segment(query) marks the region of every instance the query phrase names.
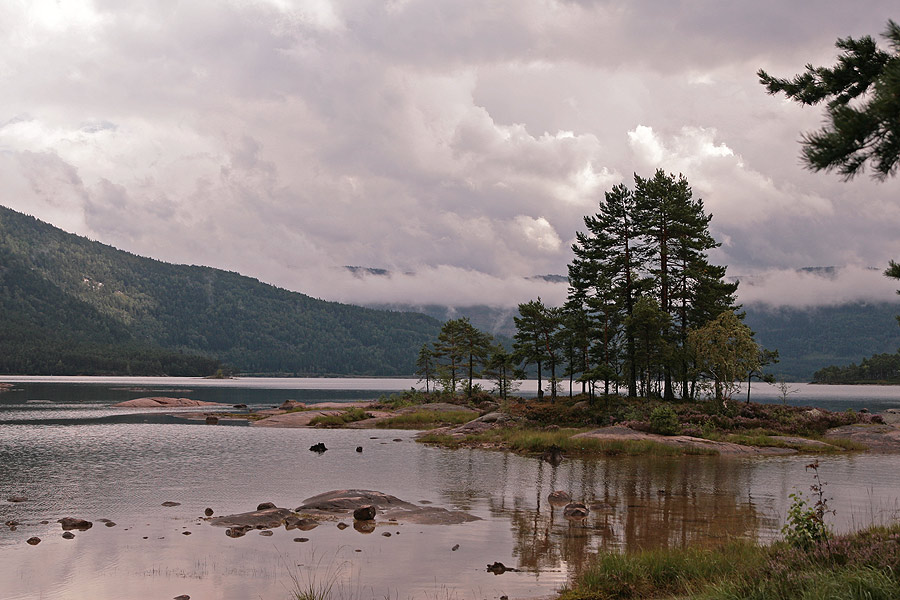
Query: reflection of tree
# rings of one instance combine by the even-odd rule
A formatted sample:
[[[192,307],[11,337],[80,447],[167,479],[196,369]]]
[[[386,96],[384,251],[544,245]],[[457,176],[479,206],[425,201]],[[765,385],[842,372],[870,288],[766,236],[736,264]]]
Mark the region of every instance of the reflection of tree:
[[[535,484],[533,488],[491,497],[488,504],[492,515],[509,518],[514,540],[514,553],[518,559],[518,568],[535,571],[564,568],[577,573],[589,562],[593,553],[600,550],[633,550],[656,547],[681,547],[689,545],[716,545],[737,537],[756,538],[761,529],[776,526],[760,515],[750,496],[750,481],[754,464],[734,460],[693,457],[671,459],[641,457],[582,461],[569,460],[557,467],[534,461]],[[591,514],[583,521],[569,521],[562,517],[562,508],[553,509],[545,499],[554,488],[568,490],[576,501],[583,501],[591,507]]]

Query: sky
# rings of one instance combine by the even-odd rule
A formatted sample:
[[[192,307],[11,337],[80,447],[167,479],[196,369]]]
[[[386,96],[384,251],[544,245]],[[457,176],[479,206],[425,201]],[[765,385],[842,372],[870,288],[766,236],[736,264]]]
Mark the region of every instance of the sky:
[[[513,306],[539,296],[551,303],[563,301],[566,287],[533,276],[565,273],[575,235],[611,186],[661,170],[684,174],[713,217],[710,231],[722,244],[710,257],[742,281],[738,299],[778,306],[895,299],[896,284],[881,275],[889,260],[900,258],[900,180],[878,182],[865,175],[844,183],[838,175],[805,171],[799,159],[801,133],[822,126],[822,107],[803,107],[764,92],[755,71],[790,77],[808,64],[833,65],[837,37],[879,35],[897,14],[896,0],[867,1],[523,0],[4,0],[0,5],[0,204],[121,249],[166,261],[228,269],[316,297],[343,302]],[[388,270],[389,275],[366,275],[343,268],[349,265]],[[796,271],[820,265],[839,267],[827,275]]]

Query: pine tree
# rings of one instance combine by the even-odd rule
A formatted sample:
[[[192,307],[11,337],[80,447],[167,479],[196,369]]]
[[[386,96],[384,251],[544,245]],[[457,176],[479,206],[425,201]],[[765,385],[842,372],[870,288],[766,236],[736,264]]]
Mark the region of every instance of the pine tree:
[[[807,167],[815,171],[837,171],[846,180],[852,179],[869,163],[876,179],[883,180],[896,173],[900,159],[900,25],[889,19],[884,35],[890,50],[880,50],[872,36],[839,38],[835,45],[842,51],[835,66],[830,68],[807,65],[805,72],[790,79],[774,78],[761,69],[757,72],[760,80],[770,94],[784,93],[787,97],[805,105],[813,105],[826,100],[826,126],[820,130],[802,135],[802,157]]]

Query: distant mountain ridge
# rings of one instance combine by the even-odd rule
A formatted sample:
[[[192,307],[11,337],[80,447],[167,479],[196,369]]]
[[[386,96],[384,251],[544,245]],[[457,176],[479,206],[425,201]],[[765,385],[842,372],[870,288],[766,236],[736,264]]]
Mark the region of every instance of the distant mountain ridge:
[[[241,372],[265,374],[411,376],[419,347],[437,336],[441,323],[425,315],[384,311],[319,300],[231,272],[205,267],[170,264],[137,256],[65,231],[0,205],[0,372],[38,374],[109,373],[206,375],[223,363]]]

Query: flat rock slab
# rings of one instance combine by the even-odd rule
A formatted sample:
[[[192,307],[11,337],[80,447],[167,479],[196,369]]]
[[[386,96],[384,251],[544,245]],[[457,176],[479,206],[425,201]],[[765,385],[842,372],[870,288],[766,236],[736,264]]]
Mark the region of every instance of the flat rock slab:
[[[825,439],[832,438],[839,438],[848,439],[867,446],[870,451],[888,453],[900,453],[900,428],[893,425],[883,424],[854,424],[831,429],[826,432]]]
[[[159,397],[143,397],[114,404],[113,407],[134,408],[162,408],[185,407],[208,406],[227,406],[219,403],[195,400],[187,398]]]
[[[573,438],[587,438],[614,441],[650,441],[673,447],[684,449],[714,450],[721,455],[735,455],[754,456],[795,454],[796,450],[787,448],[759,447],[747,446],[726,442],[708,440],[691,436],[666,436],[636,431],[623,426],[611,426],[575,435]]]
[[[366,490],[352,489],[348,490],[336,490],[308,498],[297,508],[297,512],[329,514],[350,514],[358,508],[369,505],[376,507],[378,519],[393,519],[410,523],[444,525],[457,524],[480,520],[479,517],[460,511],[454,511],[432,506],[420,506],[381,492]]]
[[[293,428],[309,427],[311,421],[317,417],[323,416],[340,415],[343,411],[338,410],[308,410],[296,412],[274,414],[263,419],[251,422],[251,426],[258,427]]]
[[[840,448],[832,444],[826,442],[799,437],[789,436],[769,436],[771,439],[788,444],[795,445],[814,450],[840,450]]]
[[[900,409],[888,409],[883,412],[880,415],[884,421],[885,424],[894,425],[900,424]]]
[[[481,414],[476,410],[465,406],[449,403],[429,403],[408,407],[404,407],[397,412],[400,414],[404,414],[421,412],[425,411],[438,412],[463,412],[470,413],[474,415]]]
[[[214,518],[210,520],[211,525],[223,527],[247,527],[255,529],[269,529],[281,527],[289,519],[297,516],[293,511],[283,508],[270,508],[266,509],[218,517]]]

